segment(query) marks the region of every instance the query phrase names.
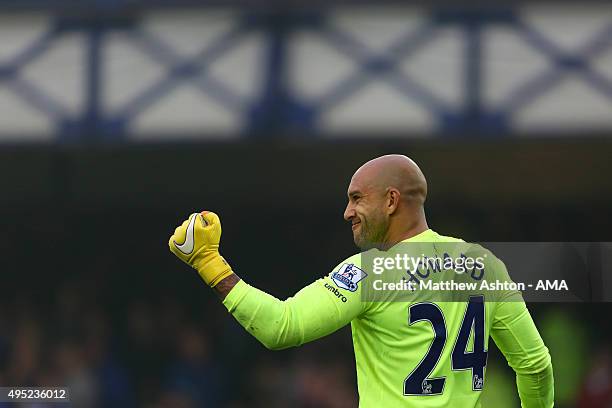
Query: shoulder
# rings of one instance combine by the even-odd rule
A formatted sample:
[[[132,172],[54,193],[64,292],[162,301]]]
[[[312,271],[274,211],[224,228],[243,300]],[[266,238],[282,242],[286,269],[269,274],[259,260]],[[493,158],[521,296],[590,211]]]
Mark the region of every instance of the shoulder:
[[[451,236],[448,236],[440,234],[432,230],[433,234],[434,240],[438,242],[465,242],[463,239]]]

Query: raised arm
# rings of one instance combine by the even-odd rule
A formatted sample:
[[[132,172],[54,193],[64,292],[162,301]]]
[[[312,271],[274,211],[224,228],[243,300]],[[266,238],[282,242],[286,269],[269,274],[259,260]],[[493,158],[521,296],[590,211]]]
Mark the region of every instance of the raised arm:
[[[269,349],[276,350],[300,345],[325,336],[343,327],[362,312],[362,303],[357,294],[349,292],[344,294],[332,284],[331,278],[327,277],[316,281],[300,290],[294,296],[282,301],[271,295],[249,285],[243,281],[239,281],[222,302],[228,310],[245,329]]]
[[[329,276],[318,280],[302,289],[292,297],[282,301],[246,283],[238,277],[218,251],[221,232],[221,225],[218,216],[211,212],[194,213],[176,229],[169,241],[170,250],[180,259],[197,270],[202,279],[215,290],[228,310],[244,328],[269,349],[280,349],[300,345],[331,333],[346,325],[364,310],[359,290],[360,269],[348,260],[331,273],[342,271],[346,274],[344,286],[350,286],[350,290],[342,287],[342,282]]]

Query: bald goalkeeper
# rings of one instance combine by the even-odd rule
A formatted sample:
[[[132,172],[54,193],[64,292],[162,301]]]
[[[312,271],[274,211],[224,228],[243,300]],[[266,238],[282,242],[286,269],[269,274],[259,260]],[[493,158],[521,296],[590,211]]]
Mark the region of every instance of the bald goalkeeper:
[[[553,377],[550,356],[535,326],[519,292],[509,290],[497,292],[494,297],[480,293],[460,294],[452,301],[444,301],[430,292],[420,292],[411,300],[388,297],[383,300],[371,296],[372,282],[379,276],[373,273],[370,260],[377,256],[393,256],[401,251],[416,256],[434,256],[446,245],[470,250],[471,245],[459,239],[441,235],[429,228],[424,212],[427,184],[423,173],[411,159],[400,155],[387,155],[368,161],[356,171],[350,182],[344,218],[351,223],[354,242],[363,251],[340,263],[326,276],[305,287],[289,299],[282,301],[248,284],[237,276],[219,252],[221,225],[217,215],[209,211],[193,214],[175,230],[169,241],[170,250],[180,259],[196,269],[205,282],[217,292],[227,309],[246,330],[270,350],[293,347],[325,336],[351,323],[361,408],[426,407],[480,407],[480,396],[484,386],[489,337],[493,339],[516,373],[518,393],[523,407],[553,407]],[[412,281],[439,281],[453,277],[469,280],[483,277],[465,273],[460,275],[453,271],[434,274],[424,270],[403,271]],[[505,267],[496,257],[490,256],[480,272],[488,277],[509,280]]]

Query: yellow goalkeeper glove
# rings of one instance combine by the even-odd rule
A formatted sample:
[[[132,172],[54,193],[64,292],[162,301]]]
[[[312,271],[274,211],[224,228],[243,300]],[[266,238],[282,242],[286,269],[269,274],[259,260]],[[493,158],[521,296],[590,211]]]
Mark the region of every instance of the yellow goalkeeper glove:
[[[233,272],[230,266],[218,252],[219,244],[222,230],[219,217],[215,213],[208,211],[193,214],[177,228],[169,240],[169,245],[170,251],[183,261],[198,271],[199,274],[202,278],[209,286],[213,287],[223,279],[232,274]]]

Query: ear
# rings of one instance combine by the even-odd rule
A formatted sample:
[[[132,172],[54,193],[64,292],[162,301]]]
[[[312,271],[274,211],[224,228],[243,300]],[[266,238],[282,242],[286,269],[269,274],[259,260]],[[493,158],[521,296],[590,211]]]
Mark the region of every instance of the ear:
[[[392,215],[396,212],[399,205],[401,195],[398,189],[391,187],[389,187],[387,193],[387,201],[386,210],[388,215]]]

